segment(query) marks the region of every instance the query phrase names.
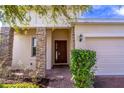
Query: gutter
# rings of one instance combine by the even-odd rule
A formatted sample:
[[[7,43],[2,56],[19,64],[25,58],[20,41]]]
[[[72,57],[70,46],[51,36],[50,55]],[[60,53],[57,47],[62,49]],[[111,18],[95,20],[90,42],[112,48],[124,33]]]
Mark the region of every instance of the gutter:
[[[76,18],[78,19],[74,19],[76,20],[72,22],[73,25],[80,24],[124,24],[124,19],[120,19],[118,18],[114,19],[110,18]]]

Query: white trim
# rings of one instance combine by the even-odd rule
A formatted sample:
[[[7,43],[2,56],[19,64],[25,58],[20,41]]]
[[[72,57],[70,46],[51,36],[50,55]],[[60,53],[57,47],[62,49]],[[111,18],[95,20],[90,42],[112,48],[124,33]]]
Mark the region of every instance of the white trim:
[[[102,24],[124,24],[124,19],[109,19],[105,18],[107,19],[103,18],[99,19],[101,18],[97,19],[99,18],[77,18],[76,21],[74,21],[71,23],[75,25],[76,24],[99,24],[97,23]]]
[[[31,57],[34,58],[35,57],[36,59],[36,55],[33,55],[33,46],[34,48],[33,43],[33,39],[37,39],[36,36],[32,36],[31,39]],[[36,42],[37,42],[37,41],[36,40]],[[35,45],[35,47],[36,47],[36,46]]]

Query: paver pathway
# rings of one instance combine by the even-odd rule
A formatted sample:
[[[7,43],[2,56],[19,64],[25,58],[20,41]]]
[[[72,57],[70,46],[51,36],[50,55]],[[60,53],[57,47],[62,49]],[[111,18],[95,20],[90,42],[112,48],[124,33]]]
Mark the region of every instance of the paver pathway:
[[[69,70],[69,67],[65,66],[57,66],[53,68],[54,69],[48,70],[46,71],[47,75],[45,76],[50,79],[48,87],[53,88],[73,88],[73,84],[71,80],[71,74]]]

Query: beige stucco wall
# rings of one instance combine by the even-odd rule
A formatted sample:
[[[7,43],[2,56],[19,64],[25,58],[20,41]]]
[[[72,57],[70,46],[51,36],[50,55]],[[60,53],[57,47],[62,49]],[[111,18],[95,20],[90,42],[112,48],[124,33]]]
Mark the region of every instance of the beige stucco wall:
[[[75,48],[85,48],[85,40],[86,38],[84,37],[124,37],[124,24],[112,24],[108,23],[110,24],[81,24],[75,25]],[[79,35],[82,34],[83,36],[83,41],[81,42],[79,42]]]
[[[51,13],[50,13],[46,16],[40,16],[36,13],[32,11],[30,11],[26,14],[28,15],[32,18],[31,19],[28,25],[20,24],[20,22],[18,21],[15,23],[20,27],[70,27],[70,23],[69,25],[68,22],[66,22],[65,18],[62,16],[56,17],[56,19],[57,23],[53,22],[53,21],[50,16],[51,16]],[[2,24],[2,26],[9,27],[9,25],[7,24]]]
[[[51,69],[52,65],[52,31],[49,29],[47,29],[47,44],[46,53],[47,57],[46,60],[46,69]]]
[[[13,51],[13,58],[12,67],[13,69],[17,69],[22,68],[22,69],[26,68],[24,69],[28,68],[31,69],[35,69],[36,65],[35,67],[35,57],[32,57],[32,48],[31,50],[32,42],[32,38],[35,34],[35,30],[29,30],[27,34],[21,33],[16,33],[15,31],[14,36]],[[32,65],[29,64],[33,63],[32,64]]]

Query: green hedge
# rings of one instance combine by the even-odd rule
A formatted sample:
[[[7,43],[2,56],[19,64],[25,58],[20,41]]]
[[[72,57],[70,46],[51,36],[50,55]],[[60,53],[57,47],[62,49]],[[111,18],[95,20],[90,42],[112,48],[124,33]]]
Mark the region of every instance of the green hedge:
[[[72,50],[71,55],[71,61],[70,68],[74,82],[75,87],[82,88],[87,88],[92,87],[93,83],[94,83],[93,78],[94,80],[94,73],[92,69],[95,64],[96,60],[96,52],[91,50],[73,49],[75,50]]]
[[[39,86],[35,84],[29,83],[18,83],[16,84],[0,84],[0,88],[39,88]]]

